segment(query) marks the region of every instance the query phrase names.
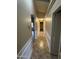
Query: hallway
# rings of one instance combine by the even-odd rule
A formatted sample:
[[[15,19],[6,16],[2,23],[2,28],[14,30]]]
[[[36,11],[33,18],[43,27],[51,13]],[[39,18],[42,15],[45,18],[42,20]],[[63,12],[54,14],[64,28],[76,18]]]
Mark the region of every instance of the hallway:
[[[32,56],[32,58],[30,59],[50,59],[50,55],[48,46],[47,43],[47,39],[46,41],[45,34],[42,32],[40,32],[39,36],[38,36],[36,40],[35,38],[35,41],[33,43]]]
[[[61,59],[61,43],[60,41],[61,37],[60,33],[61,35],[61,0],[17,0],[18,4],[17,2],[17,59]]]

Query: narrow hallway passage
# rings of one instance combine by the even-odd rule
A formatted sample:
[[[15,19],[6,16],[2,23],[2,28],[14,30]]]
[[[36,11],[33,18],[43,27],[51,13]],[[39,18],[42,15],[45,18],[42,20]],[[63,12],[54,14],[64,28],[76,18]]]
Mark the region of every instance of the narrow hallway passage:
[[[47,40],[46,40],[44,32],[40,32],[39,36],[38,36],[36,40],[35,38],[35,41],[33,43],[32,55],[31,59],[50,59],[49,49],[47,44]]]
[[[17,59],[61,59],[61,48],[60,44],[61,45],[60,41],[61,37],[60,39],[61,30],[60,32],[61,28],[60,30],[61,26],[60,27],[61,23],[61,4],[60,2],[62,1],[58,0],[18,0],[17,9],[18,13],[17,11]]]

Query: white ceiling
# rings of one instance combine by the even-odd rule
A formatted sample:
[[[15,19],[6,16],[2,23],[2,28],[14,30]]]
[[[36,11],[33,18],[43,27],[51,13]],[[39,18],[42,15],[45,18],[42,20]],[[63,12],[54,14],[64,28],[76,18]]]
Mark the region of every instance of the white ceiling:
[[[34,0],[35,9],[36,11],[37,17],[41,18],[44,17],[48,7],[50,0]]]

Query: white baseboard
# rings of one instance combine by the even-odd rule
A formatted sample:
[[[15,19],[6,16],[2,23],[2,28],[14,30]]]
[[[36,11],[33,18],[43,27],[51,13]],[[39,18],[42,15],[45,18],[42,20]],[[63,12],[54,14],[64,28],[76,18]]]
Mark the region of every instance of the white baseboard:
[[[18,54],[17,58],[18,57],[19,59],[23,58],[21,59],[30,59],[32,52],[32,37],[30,37],[26,44],[25,44]]]

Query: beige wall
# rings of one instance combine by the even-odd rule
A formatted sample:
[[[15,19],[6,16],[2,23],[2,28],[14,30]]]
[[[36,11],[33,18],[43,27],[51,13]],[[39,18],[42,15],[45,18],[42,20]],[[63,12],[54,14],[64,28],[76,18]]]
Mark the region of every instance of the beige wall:
[[[50,9],[48,14],[45,15],[45,29],[47,32],[49,36],[51,36],[52,28],[53,15],[53,14],[56,10],[58,8],[61,6],[61,0],[56,0],[54,4],[51,9]],[[50,7],[50,6],[49,5],[49,7]]]
[[[58,41],[59,40],[56,40],[54,43],[54,39],[59,39],[60,39],[60,38],[56,36],[58,38],[53,37],[52,39],[52,36],[51,36],[53,32],[52,33],[52,28],[54,28],[53,25],[53,21],[55,24],[54,20],[53,16],[54,18],[53,14],[61,5],[61,0],[56,0],[54,4],[51,9],[50,9],[48,14],[46,14],[45,19],[45,29],[47,33],[46,32],[48,39],[48,43],[50,47],[49,48],[53,50],[51,52],[56,50],[57,48],[58,50],[57,46],[58,47],[57,45],[59,44]],[[52,49],[53,46],[54,48],[55,50]],[[55,30],[56,30],[56,29],[55,28]],[[55,47],[54,46],[55,44]],[[55,53],[56,53],[56,52],[55,51]],[[54,58],[53,57],[53,59],[54,59]],[[56,49],[55,48],[56,47]]]
[[[31,36],[31,16],[29,15],[34,14],[34,12],[33,1],[31,0],[17,0],[17,52],[19,52],[28,40]]]
[[[51,35],[52,25],[52,17],[46,17],[45,20],[45,31],[47,31],[49,35]]]
[[[56,10],[58,8],[61,6],[61,0],[56,0],[52,7],[49,11],[50,12],[46,14],[45,17],[45,29],[48,34],[50,37],[51,38],[52,27],[53,15],[53,14]],[[50,6],[49,5],[49,7],[50,7]]]

